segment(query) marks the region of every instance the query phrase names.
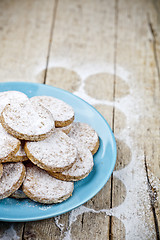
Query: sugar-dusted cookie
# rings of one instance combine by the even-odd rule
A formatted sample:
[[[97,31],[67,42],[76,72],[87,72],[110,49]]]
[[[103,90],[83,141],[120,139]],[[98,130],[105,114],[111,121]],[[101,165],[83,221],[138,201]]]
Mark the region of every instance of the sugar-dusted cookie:
[[[27,168],[26,178],[25,179],[22,186],[23,192],[31,199],[38,202],[43,203],[49,204],[61,202],[65,200],[71,196],[74,188],[74,184],[71,182],[67,182],[55,179],[55,178],[49,175],[46,171],[41,169],[34,165],[28,165]]]
[[[0,199],[1,199],[5,198],[9,196],[19,188],[24,180],[26,171],[25,172],[25,168],[23,164],[23,163],[18,162],[20,163],[7,163],[3,164],[3,174],[0,180]]]
[[[56,98],[54,98],[50,96],[34,96],[36,97],[32,97],[30,101],[38,103],[37,102],[41,104],[46,108],[52,113],[53,117],[55,120],[55,127],[63,127],[68,125],[72,123],[74,119],[74,111],[72,107],[63,101]]]
[[[14,192],[14,193],[10,195],[10,197],[18,199],[23,199],[28,198],[23,191],[21,187],[19,189]]]
[[[88,125],[89,124],[78,122],[73,122],[72,125],[72,127],[68,135],[68,136],[72,138],[78,143],[84,145],[94,154],[96,153],[99,147],[99,138],[95,130]]]
[[[4,165],[0,164],[0,179],[2,177],[3,171],[3,166]]]
[[[31,103],[30,100],[27,100],[23,102],[14,102],[10,104],[7,105],[4,109],[1,114],[1,122],[6,131],[17,138],[22,140],[39,141],[44,139],[50,135],[54,129],[55,128],[54,123],[54,121],[51,113],[41,105],[37,103]]]
[[[36,142],[26,142],[24,148],[25,151],[29,159],[35,164],[39,166],[39,167],[48,171],[52,171],[61,172],[71,167],[75,161],[77,156],[77,150],[72,139],[67,136],[66,134],[59,130],[55,130],[55,131],[51,136],[47,138],[42,141]]]
[[[20,141],[11,135],[7,133],[4,129],[0,123],[0,163],[9,162],[10,162],[10,161],[12,157],[13,156],[14,156],[19,149],[20,145]]]
[[[3,92],[0,92],[0,115],[6,105],[9,104],[14,101],[22,102],[28,100],[27,94],[26,96],[24,93],[17,91],[7,91]]]
[[[93,161],[93,156],[90,150],[84,146],[80,146],[82,145],[78,146],[77,145],[78,155],[76,161],[71,168],[60,173],[53,172],[49,172],[50,174],[51,175],[56,178],[61,180],[72,181],[76,181],[80,180],[84,178],[90,173],[92,169],[94,164]]]
[[[12,156],[12,158],[10,158],[10,162],[21,162],[29,160],[28,159],[28,158],[24,150],[24,143],[26,142],[22,141],[21,140],[21,144],[20,147],[18,151],[15,155]]]

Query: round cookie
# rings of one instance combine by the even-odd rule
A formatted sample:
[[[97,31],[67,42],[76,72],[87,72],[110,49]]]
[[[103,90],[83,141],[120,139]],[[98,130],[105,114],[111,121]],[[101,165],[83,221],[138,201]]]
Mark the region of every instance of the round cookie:
[[[3,174],[3,166],[4,165],[0,164],[0,180]]]
[[[76,161],[71,168],[60,173],[54,172],[49,172],[52,176],[58,179],[68,181],[76,181],[80,180],[84,178],[90,173],[92,169],[94,164],[93,161],[93,156],[91,152],[88,148],[81,146],[77,146],[78,154]]]
[[[10,160],[10,162],[18,162],[27,161],[28,159],[28,158],[24,150],[24,142],[22,141],[19,149],[17,153],[14,155],[13,156]]]
[[[31,98],[31,102],[35,103],[33,102],[39,103],[49,110],[52,114],[54,119],[55,119],[55,127],[62,127],[67,126],[73,122],[74,118],[74,111],[72,107],[63,101],[59,99],[51,97],[52,96],[36,96]]]
[[[4,129],[0,123],[0,163],[9,162],[10,162],[12,158],[16,153],[19,149],[20,145],[20,141],[12,136],[13,135],[8,134]]]
[[[28,165],[27,168],[26,178],[25,179],[22,186],[23,192],[31,199],[37,202],[49,204],[61,202],[65,200],[71,196],[74,188],[74,184],[71,182],[67,182],[55,179],[55,178],[49,175],[46,171],[41,169],[34,165]]]
[[[88,125],[89,124],[78,122],[73,122],[72,125],[72,127],[68,135],[68,136],[72,138],[78,143],[86,146],[92,153],[94,155],[97,151],[99,147],[99,138],[95,130]]]
[[[0,180],[0,199],[1,199],[5,198],[9,196],[19,188],[24,180],[26,171],[25,172],[25,168],[23,164],[19,162],[20,163],[7,163],[3,164],[3,174]]]
[[[22,102],[28,100],[27,94],[26,96],[24,93],[17,91],[7,91],[3,92],[0,92],[0,115],[6,105],[12,103],[14,101]]]
[[[23,199],[28,198],[23,191],[21,187],[19,189],[14,192],[14,193],[10,195],[10,197],[18,199]]]
[[[42,141],[36,142],[26,142],[24,148],[28,158],[35,164],[39,166],[39,167],[48,171],[59,172],[61,172],[71,167],[75,161],[77,156],[77,150],[74,143],[71,138],[69,138],[66,134],[59,130],[55,130],[55,131],[51,136],[47,138]]]
[[[50,135],[53,131],[55,127],[53,118],[51,113],[41,105],[37,103],[31,103],[29,99],[28,101],[21,102],[14,102],[10,104],[7,105],[4,109],[1,114],[1,122],[6,131],[17,138],[22,140],[39,141],[44,139]]]

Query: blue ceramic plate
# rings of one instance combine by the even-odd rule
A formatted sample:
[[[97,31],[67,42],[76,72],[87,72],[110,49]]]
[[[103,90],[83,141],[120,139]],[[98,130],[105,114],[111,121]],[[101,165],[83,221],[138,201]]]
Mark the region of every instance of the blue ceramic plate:
[[[29,97],[41,95],[46,95],[55,97],[63,100],[74,108],[75,112],[75,121],[78,121],[87,123],[95,129],[99,136],[100,140],[100,147],[98,151],[94,156],[94,167],[92,171],[87,178],[84,179],[75,183],[75,186],[73,194],[69,199],[59,204],[47,205],[36,203],[30,200],[19,200],[8,198],[0,200],[0,220],[3,221],[15,221],[13,222],[30,221],[44,219],[59,215],[69,211],[79,206],[87,201],[97,194],[105,184],[108,180],[114,168],[116,160],[116,145],[114,136],[108,124],[101,114],[90,105],[78,97],[68,92],[61,89],[41,84],[17,82],[9,82],[5,83],[0,83],[0,92],[4,91],[8,91],[15,90],[20,91],[24,93]]]

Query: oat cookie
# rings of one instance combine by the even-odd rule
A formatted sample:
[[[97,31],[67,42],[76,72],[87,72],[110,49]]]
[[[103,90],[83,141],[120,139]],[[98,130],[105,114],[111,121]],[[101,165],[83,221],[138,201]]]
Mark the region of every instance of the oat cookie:
[[[23,164],[19,162],[20,163],[7,163],[3,164],[3,174],[0,180],[0,199],[1,199],[5,198],[9,196],[19,188],[24,180],[26,171],[25,172],[25,168]]]
[[[37,202],[49,204],[61,202],[65,200],[71,196],[74,188],[74,184],[71,182],[67,182],[55,179],[55,178],[51,176],[45,171],[34,165],[28,165],[27,168],[26,178],[25,179],[22,186],[23,192],[31,199]]]
[[[0,179],[1,179],[3,172],[3,166],[4,165],[0,164]]]
[[[19,149],[20,145],[20,141],[11,135],[7,133],[4,129],[0,123],[0,163],[9,162],[10,162],[12,158],[16,153]]]
[[[61,172],[71,167],[75,161],[77,156],[77,150],[72,139],[69,138],[66,134],[59,130],[55,130],[55,132],[49,137],[42,141],[36,142],[26,142],[24,148],[25,151],[29,159],[35,164],[41,168],[46,170],[48,171],[52,171]]]
[[[74,111],[72,107],[63,101],[56,98],[54,98],[50,96],[34,96],[36,97],[32,97],[30,101],[38,103],[37,102],[41,104],[46,108],[52,113],[53,117],[55,120],[55,127],[63,127],[68,125],[72,123],[74,119]]]
[[[21,103],[19,102],[14,102],[10,104],[7,105],[4,109],[1,114],[1,122],[6,131],[17,138],[22,140],[39,141],[44,139],[50,135],[53,131],[55,127],[54,125],[54,121],[52,115],[49,111],[39,104],[37,103],[32,103],[28,100]]]
[[[80,144],[84,145],[94,154],[96,153],[99,147],[99,138],[95,130],[88,125],[89,124],[78,122],[73,122],[72,125],[72,127],[68,135],[68,136],[72,138],[78,142]]]
[[[6,105],[9,104],[14,101],[22,102],[28,100],[27,94],[26,96],[24,93],[17,91],[7,91],[3,92],[0,92],[0,115]]]
[[[71,168],[60,173],[53,172],[49,172],[52,176],[58,179],[68,181],[76,181],[80,180],[84,178],[90,173],[92,169],[94,164],[93,161],[93,156],[90,150],[84,146],[80,146],[82,145],[78,146],[77,145],[78,155],[76,161]]]

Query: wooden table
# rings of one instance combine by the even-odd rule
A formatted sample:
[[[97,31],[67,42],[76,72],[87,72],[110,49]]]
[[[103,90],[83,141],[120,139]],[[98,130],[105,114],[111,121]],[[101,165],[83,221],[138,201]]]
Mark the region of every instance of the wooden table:
[[[116,166],[110,179],[102,190],[94,197],[82,206],[70,212],[60,216],[42,221],[22,223],[0,223],[0,239],[42,239],[46,240],[53,239],[81,239],[96,240],[107,239],[142,239],[147,240],[160,238],[160,149],[160,134],[159,130],[160,122],[159,116],[160,112],[160,0],[154,0],[115,0],[111,1],[107,0],[25,0],[0,0],[0,81],[24,81],[37,82],[59,87],[74,93],[87,101],[100,111],[108,121],[116,137],[118,154]]]

